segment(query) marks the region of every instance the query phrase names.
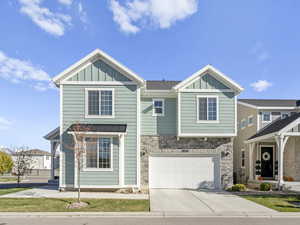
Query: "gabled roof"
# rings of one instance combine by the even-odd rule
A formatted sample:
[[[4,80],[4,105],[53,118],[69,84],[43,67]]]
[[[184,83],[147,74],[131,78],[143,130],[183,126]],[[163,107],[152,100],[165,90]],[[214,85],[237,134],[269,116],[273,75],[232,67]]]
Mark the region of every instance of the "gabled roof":
[[[241,86],[234,81],[218,70],[212,66],[210,65],[208,65],[206,66],[195,73],[181,82],[176,85],[173,89],[178,90],[182,89],[190,84],[200,76],[204,75],[207,73],[209,73],[217,79],[222,82],[235,91],[239,93],[244,90]]]
[[[258,131],[255,135],[251,136],[248,140],[251,140],[260,137],[270,134],[275,133],[280,133],[282,130],[295,121],[300,118],[300,113],[296,113],[284,119],[279,118],[270,124]]]
[[[51,156],[51,152],[50,154],[49,152],[38,149],[33,149],[25,151],[26,154],[32,156]],[[14,152],[16,153],[13,153],[13,155],[18,155],[18,152]]]
[[[256,107],[263,107],[261,108],[268,107],[275,107],[273,108],[280,107],[296,107],[299,105],[300,101],[295,99],[239,99],[238,102],[244,104],[242,103],[247,104]]]
[[[92,52],[74,64],[69,67],[65,70],[56,76],[52,79],[53,81],[56,85],[60,85],[61,80],[62,81],[68,77],[73,74],[79,69],[85,65],[86,63],[91,62],[96,59],[99,58],[103,60],[111,66],[113,67],[126,76],[130,79],[136,82],[141,85],[142,85],[146,82],[145,81],[135,73],[120,63],[110,56],[99,49],[97,49]]]
[[[179,83],[181,82],[179,81],[173,81],[161,80],[163,81],[155,80],[147,80],[146,83],[146,90],[171,90],[173,87]]]

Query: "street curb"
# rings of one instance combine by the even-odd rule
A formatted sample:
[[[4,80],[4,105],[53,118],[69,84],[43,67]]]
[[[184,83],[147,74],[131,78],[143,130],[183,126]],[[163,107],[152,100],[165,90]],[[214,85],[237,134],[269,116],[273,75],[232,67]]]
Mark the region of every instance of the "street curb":
[[[203,214],[192,212],[181,213],[175,212],[30,212],[32,213],[23,212],[22,213],[8,212],[0,213],[0,218],[11,218],[9,217],[18,218],[33,218],[48,217],[52,217],[56,218],[58,217],[62,218],[81,217],[129,217],[136,218],[140,217],[143,218],[147,217],[152,218],[150,217],[163,218],[174,218],[174,217],[178,218],[182,217],[213,218],[300,218],[300,213],[281,213],[281,212],[269,214],[249,213],[244,212],[240,213],[231,213],[233,214],[225,213],[216,213],[206,214],[208,213]]]

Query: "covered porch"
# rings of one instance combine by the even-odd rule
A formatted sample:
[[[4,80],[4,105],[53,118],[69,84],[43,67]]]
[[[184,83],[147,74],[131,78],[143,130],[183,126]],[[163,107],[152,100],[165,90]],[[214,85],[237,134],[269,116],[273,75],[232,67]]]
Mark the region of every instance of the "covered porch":
[[[59,170],[59,155],[57,151],[57,150],[60,145],[60,127],[58,127],[56,128],[44,136],[44,138],[50,142],[51,156],[51,176],[50,181],[59,180],[54,178],[58,178]]]
[[[268,181],[273,183],[276,182],[278,188],[281,189],[289,182],[295,182],[300,181],[300,113],[296,113],[286,118],[277,120],[258,131],[255,135],[249,138],[245,143],[248,149],[249,169],[249,181],[254,181],[261,180]]]

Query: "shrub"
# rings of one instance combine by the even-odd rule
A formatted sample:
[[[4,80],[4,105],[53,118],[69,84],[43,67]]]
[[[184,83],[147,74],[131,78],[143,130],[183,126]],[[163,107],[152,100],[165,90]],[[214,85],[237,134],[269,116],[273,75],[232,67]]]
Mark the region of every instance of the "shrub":
[[[1,176],[3,174],[11,171],[13,167],[13,161],[10,155],[9,155],[4,152],[0,152],[0,172]]]
[[[236,184],[232,186],[230,190],[231,191],[237,192],[246,191],[246,186],[243,184]]]
[[[261,183],[260,186],[260,191],[270,191],[271,189],[271,184],[269,183]]]

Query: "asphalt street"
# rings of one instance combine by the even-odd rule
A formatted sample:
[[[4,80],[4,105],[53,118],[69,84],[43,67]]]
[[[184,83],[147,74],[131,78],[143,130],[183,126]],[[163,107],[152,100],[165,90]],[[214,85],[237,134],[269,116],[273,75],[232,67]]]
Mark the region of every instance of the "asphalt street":
[[[110,218],[89,217],[89,218],[78,217],[66,218],[46,218],[40,217],[42,218],[0,218],[0,225],[63,225],[295,225],[300,223],[300,218],[234,218],[227,218],[222,217],[210,218],[175,218],[149,218],[151,217],[143,218],[124,218],[120,217]]]

